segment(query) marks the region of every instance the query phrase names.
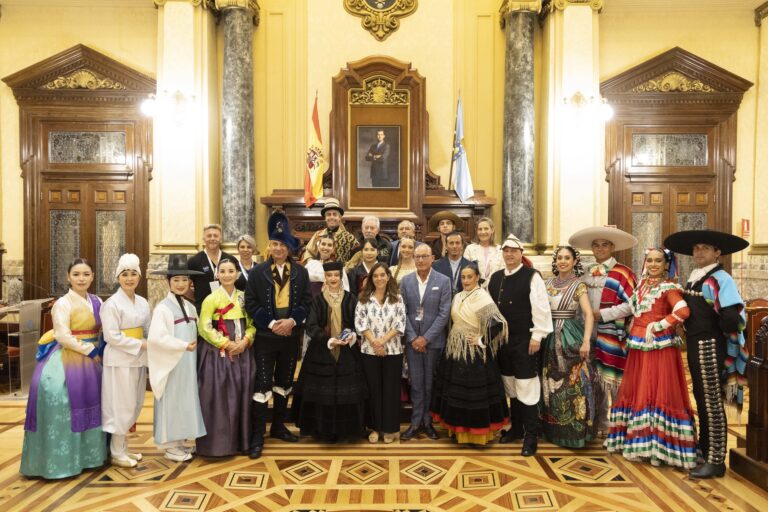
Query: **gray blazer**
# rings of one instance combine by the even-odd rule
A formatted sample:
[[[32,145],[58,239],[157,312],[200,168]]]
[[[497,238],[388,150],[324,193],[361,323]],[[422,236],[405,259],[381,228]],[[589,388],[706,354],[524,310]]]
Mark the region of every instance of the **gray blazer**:
[[[444,348],[446,341],[446,328],[450,315],[452,294],[450,279],[433,268],[429,276],[423,300],[419,299],[418,278],[415,272],[408,275],[403,278],[400,285],[400,292],[406,308],[406,327],[403,339],[404,345],[409,346],[411,341],[421,334],[429,341],[429,348]],[[419,306],[423,308],[423,317],[420,322],[416,320]]]

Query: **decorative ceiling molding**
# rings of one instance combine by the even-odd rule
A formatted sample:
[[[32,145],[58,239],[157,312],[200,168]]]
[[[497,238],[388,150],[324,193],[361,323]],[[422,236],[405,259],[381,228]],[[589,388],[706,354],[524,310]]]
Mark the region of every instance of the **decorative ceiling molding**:
[[[362,18],[361,25],[378,40],[383,41],[400,27],[400,18],[407,17],[415,12],[418,6],[418,0],[344,0],[344,9],[351,14]]]
[[[768,1],[758,6],[754,11],[754,19],[756,27],[760,27],[763,19],[765,19],[768,14]]]

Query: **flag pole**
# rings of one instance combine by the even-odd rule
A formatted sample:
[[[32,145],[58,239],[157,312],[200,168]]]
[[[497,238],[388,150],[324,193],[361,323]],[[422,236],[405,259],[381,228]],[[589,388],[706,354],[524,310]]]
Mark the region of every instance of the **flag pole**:
[[[451,190],[452,184],[452,176],[455,159],[456,141],[456,134],[457,136],[456,127],[456,119],[458,115],[458,101],[457,104],[457,108],[454,125],[454,132],[452,144],[451,157],[451,163],[450,167],[449,176],[448,190]],[[459,91],[459,99],[460,97],[460,89]]]

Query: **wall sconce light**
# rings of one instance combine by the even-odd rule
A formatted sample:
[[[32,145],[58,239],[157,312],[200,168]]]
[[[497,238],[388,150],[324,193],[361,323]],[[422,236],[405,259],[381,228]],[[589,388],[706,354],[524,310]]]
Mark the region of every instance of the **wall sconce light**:
[[[157,102],[155,94],[150,94],[147,98],[142,101],[140,105],[140,110],[143,115],[147,117],[154,117],[157,111]]]
[[[587,97],[578,90],[570,97],[564,97],[563,102],[566,106],[573,107],[575,111],[589,112],[599,116],[603,121],[608,121],[613,117],[614,111],[605,98],[593,96]]]
[[[156,95],[151,93],[140,105],[140,110],[142,114],[148,117],[155,117],[162,108],[164,112],[171,113],[175,119],[179,120],[188,118],[196,108],[196,98],[194,94],[186,94],[179,90],[171,92],[164,90]]]

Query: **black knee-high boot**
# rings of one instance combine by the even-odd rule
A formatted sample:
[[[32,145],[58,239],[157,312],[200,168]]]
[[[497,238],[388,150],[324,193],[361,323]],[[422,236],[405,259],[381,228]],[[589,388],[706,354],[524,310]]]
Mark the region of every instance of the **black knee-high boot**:
[[[539,432],[540,422],[538,405],[527,405],[520,403],[520,409],[524,432],[523,445],[521,452],[522,456],[531,456],[535,454],[537,450],[537,443]]]
[[[252,427],[251,446],[250,457],[255,459],[260,457],[263,449],[264,441],[264,435],[266,428],[266,421],[268,406],[269,404],[255,401],[252,405]]]
[[[284,424],[287,412],[287,398],[277,393],[273,394],[273,413],[272,422],[270,430],[270,437],[279,439],[290,442],[294,442],[298,441],[298,437],[291,433]]]

